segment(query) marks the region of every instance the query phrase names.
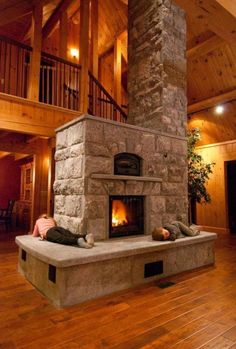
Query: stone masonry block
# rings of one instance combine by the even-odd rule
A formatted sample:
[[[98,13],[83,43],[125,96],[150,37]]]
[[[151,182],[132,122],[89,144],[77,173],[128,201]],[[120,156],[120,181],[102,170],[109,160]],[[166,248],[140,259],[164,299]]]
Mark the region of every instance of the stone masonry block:
[[[166,204],[165,197],[157,196],[150,196],[150,200],[149,198],[150,204],[150,214],[156,214],[165,213],[166,211]]]
[[[95,143],[93,142],[86,142],[85,145],[85,152],[86,156],[92,155],[93,156],[111,157],[110,152],[108,148],[108,145]]]
[[[103,124],[97,121],[87,120],[86,119],[85,126],[85,142],[93,142],[103,144],[104,142]]]
[[[88,178],[86,181],[86,194],[93,195],[105,195],[106,193],[106,191],[103,184],[104,184],[103,181],[99,180],[92,179]]]
[[[162,195],[172,195],[177,196],[181,194],[182,195],[183,195],[187,192],[184,189],[185,186],[181,183],[169,183],[165,182],[167,183],[162,183],[161,192]]]
[[[64,172],[66,161],[67,160],[60,160],[62,161],[57,161],[55,167],[55,176],[57,180],[58,178],[58,180],[66,178],[65,175],[65,170]]]
[[[186,155],[187,153],[187,142],[183,140],[173,139],[172,142],[172,150],[174,154],[182,155]]]
[[[85,144],[83,143],[78,144],[74,145],[69,148],[69,153],[70,157],[79,157],[84,155],[85,153]]]
[[[86,218],[96,219],[97,218],[102,218],[106,217],[108,213],[107,208],[108,210],[107,204],[108,206],[108,198],[104,195],[95,196],[93,195],[87,195],[85,198],[85,214]]]
[[[55,180],[53,187],[55,196],[60,194],[63,195],[82,194],[84,193],[84,180],[82,179],[64,179],[62,180]]]
[[[63,195],[55,195],[54,204],[54,212],[57,214],[64,215],[65,213],[65,196]]]
[[[66,160],[66,165],[65,163],[66,168],[64,169],[65,171],[65,177],[63,178],[71,178],[73,179],[82,177],[83,169],[83,160],[81,155],[80,157],[72,158]]]
[[[66,148],[58,150],[55,153],[54,159],[56,160],[54,161],[58,161],[65,160],[70,157],[70,148]]]
[[[82,206],[83,200],[82,196],[76,195],[69,195],[65,197],[65,213],[67,216],[78,217],[82,217],[83,209],[83,204]]]
[[[106,227],[105,220],[104,218],[100,218],[98,219],[88,219],[87,226],[87,232],[93,234],[95,239],[95,246],[97,241],[108,239],[107,229]]]
[[[66,129],[57,133],[56,142],[56,149],[58,150],[64,148],[66,148],[68,145],[68,139],[67,134],[68,130]]]
[[[150,134],[146,133],[147,134],[143,134],[141,138],[141,143],[143,146],[142,150],[142,154],[146,153],[147,154],[151,154],[155,153],[155,136],[154,134]]]
[[[73,125],[70,127],[68,129],[67,135],[68,139],[67,141],[69,146],[80,143],[82,143],[84,138],[83,132],[84,134],[84,123],[82,122],[78,122],[77,124]]]
[[[144,183],[142,182],[132,181],[128,181],[126,182],[125,191],[126,195],[142,195],[143,191],[143,187]]]
[[[82,176],[82,169],[83,171],[82,164],[82,157],[77,157],[75,158],[69,158],[65,160],[59,161],[57,161],[55,169],[56,175],[56,179],[66,179],[81,178]]]
[[[112,174],[113,172],[113,160],[112,158],[108,158],[95,156],[86,156],[85,159],[85,177],[87,177],[94,173],[96,174],[100,173],[107,174]]]

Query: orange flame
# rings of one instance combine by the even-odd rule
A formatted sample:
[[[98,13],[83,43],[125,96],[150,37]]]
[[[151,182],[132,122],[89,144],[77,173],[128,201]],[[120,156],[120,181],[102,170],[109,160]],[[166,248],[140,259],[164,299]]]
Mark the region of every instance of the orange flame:
[[[113,200],[112,207],[112,225],[113,227],[121,225],[124,225],[128,223],[127,217],[126,208],[125,204],[120,200]]]

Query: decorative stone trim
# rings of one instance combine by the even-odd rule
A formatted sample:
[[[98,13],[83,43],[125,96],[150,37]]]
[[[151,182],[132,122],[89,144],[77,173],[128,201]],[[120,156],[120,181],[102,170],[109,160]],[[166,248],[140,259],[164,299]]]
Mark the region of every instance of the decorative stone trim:
[[[161,136],[166,136],[175,139],[183,140],[187,142],[187,138],[182,136],[170,134],[166,132],[163,132],[149,128],[146,128],[139,126],[126,123],[127,124],[116,121],[104,119],[103,118],[87,114],[84,114],[79,117],[72,120],[67,123],[64,124],[55,130],[56,133],[60,132],[80,122],[87,120],[93,120],[101,123],[110,125],[119,126],[119,128],[124,128],[137,131],[141,131]]]
[[[115,175],[97,174],[93,174],[92,173],[91,178],[97,179],[112,180],[117,180],[136,181],[153,182],[162,182],[162,179],[160,178],[155,177],[137,176],[116,175]]]

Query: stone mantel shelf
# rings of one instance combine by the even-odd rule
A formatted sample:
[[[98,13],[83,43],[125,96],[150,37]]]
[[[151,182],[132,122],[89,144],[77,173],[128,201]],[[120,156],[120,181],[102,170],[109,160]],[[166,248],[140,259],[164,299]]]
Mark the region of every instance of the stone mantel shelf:
[[[93,174],[92,173],[91,178],[96,179],[113,180],[123,180],[138,181],[155,182],[162,182],[162,179],[157,177],[136,176],[121,175],[117,175],[99,174]]]

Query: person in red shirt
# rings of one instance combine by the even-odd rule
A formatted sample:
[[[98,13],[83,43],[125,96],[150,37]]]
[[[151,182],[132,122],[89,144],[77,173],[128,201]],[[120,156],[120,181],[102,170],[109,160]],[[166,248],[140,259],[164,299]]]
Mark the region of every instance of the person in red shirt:
[[[32,235],[34,237],[40,236],[41,239],[56,243],[67,245],[77,245],[83,248],[92,248],[94,245],[94,239],[93,234],[84,234],[86,235],[78,234],[73,234],[68,230],[62,227],[57,226],[56,221],[51,217],[46,214],[42,214],[36,221]]]

